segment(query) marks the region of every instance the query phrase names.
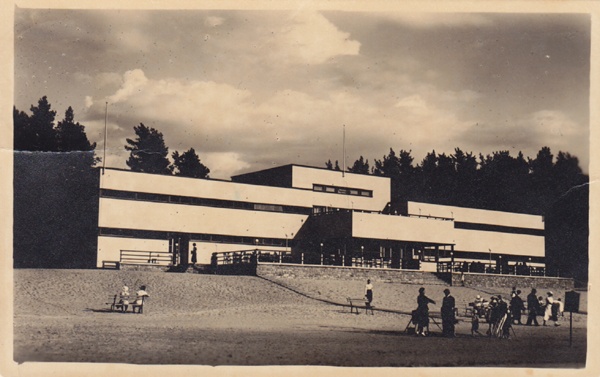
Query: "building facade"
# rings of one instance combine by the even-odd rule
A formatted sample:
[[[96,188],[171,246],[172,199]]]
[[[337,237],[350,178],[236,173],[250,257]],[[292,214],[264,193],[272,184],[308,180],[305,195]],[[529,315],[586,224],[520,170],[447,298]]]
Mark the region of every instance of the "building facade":
[[[299,263],[320,263],[391,268],[406,268],[427,270],[454,269],[460,268],[477,272],[482,268],[508,270],[523,266],[544,267],[544,222],[540,216],[411,202],[404,203],[402,211],[390,213],[390,179],[297,165],[286,165],[280,167],[232,177],[231,181],[156,175],[106,168],[100,177],[99,224],[97,267],[107,262],[172,265],[184,265],[191,262],[191,251],[195,244],[198,264],[210,264],[212,253],[256,249],[290,254]]]

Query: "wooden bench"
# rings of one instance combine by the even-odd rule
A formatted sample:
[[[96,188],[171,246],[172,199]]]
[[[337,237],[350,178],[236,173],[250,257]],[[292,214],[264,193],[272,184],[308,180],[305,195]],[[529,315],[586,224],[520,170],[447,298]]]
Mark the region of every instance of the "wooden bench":
[[[124,304],[120,303],[120,295],[118,294],[113,295],[115,296],[109,296],[109,299],[112,299],[112,302],[108,302],[105,304],[110,305],[110,310],[112,311],[121,310],[119,311],[124,311]]]
[[[116,261],[102,261],[102,268],[105,269],[120,269],[120,262]]]
[[[146,296],[142,296],[141,298],[136,298],[131,305],[133,313],[136,313],[136,308],[138,314],[143,314],[143,310],[144,302],[146,298]],[[138,304],[136,300],[141,299],[141,303]]]
[[[365,312],[367,315],[370,309],[372,315],[374,315],[374,306],[369,303],[363,298],[353,298],[347,297],[347,301],[349,304],[351,309],[351,313],[354,313],[354,310],[356,310],[356,314],[359,314],[359,309],[365,309]],[[362,303],[362,305],[357,303]]]
[[[119,302],[120,300],[120,295],[116,294],[113,296],[109,296],[109,299],[112,299],[112,302],[105,303],[110,306],[110,311],[120,311],[125,312],[125,304]],[[133,313],[136,313],[136,308],[138,314],[143,314],[143,308],[146,296],[141,296],[141,303],[136,303],[138,298],[134,297],[130,298],[128,306],[131,306]]]

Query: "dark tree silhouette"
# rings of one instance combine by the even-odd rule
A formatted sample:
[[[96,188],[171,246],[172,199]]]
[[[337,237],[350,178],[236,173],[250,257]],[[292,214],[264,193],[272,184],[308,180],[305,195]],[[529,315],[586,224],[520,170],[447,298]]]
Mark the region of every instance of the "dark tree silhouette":
[[[175,175],[196,178],[209,178],[210,169],[200,162],[199,156],[195,152],[194,148],[190,148],[189,150],[185,152],[180,155],[176,150],[172,155],[173,161],[173,166],[175,170]]]
[[[54,125],[56,111],[52,110],[46,96],[44,96],[38,102],[38,106],[31,105],[30,110],[33,114],[30,116],[14,108],[13,112],[14,120],[14,132],[15,150],[51,152],[57,151],[56,132]]]
[[[96,147],[96,143],[90,143],[85,132],[84,126],[74,121],[74,114],[73,109],[69,106],[65,113],[65,116],[63,120],[59,122],[56,128],[57,146],[57,150],[60,152],[79,152],[74,154],[82,160],[79,164],[83,164],[83,166],[92,166],[101,160],[95,157],[94,151]]]
[[[365,174],[365,175],[370,173],[370,169],[369,165],[368,160],[364,160],[363,156],[360,156],[360,158],[354,162],[353,166],[348,169],[349,172],[354,173],[361,174]]]
[[[32,150],[32,144],[34,139],[34,135],[29,124],[29,115],[22,111],[20,111],[13,106],[14,133],[14,150],[21,151]]]
[[[132,171],[149,173],[154,174],[171,174],[172,170],[168,158],[168,148],[165,144],[162,133],[153,128],[146,127],[142,122],[140,125],[134,127],[134,131],[137,136],[135,140],[130,139],[126,139],[128,145],[125,145],[125,149],[130,151],[130,156],[126,162]]]

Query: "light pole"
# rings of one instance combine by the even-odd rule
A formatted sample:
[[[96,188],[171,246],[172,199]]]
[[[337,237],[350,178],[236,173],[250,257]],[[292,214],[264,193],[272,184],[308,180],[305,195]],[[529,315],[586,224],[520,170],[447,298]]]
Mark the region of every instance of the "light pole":
[[[364,246],[361,246],[361,267],[364,266],[365,261],[364,260]]]
[[[499,274],[502,274],[502,256],[499,256]]]
[[[487,249],[489,250],[489,268],[491,272],[492,262],[492,253],[491,249]]]
[[[320,246],[320,264],[323,265],[323,244],[321,241]]]

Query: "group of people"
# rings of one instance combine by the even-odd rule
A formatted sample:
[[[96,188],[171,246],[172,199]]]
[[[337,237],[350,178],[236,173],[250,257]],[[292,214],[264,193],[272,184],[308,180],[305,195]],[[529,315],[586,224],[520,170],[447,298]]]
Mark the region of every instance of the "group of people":
[[[543,325],[547,326],[550,321],[553,321],[555,326],[559,326],[558,319],[563,310],[562,301],[559,299],[555,301],[553,291],[547,292],[547,296],[544,300],[541,296],[537,297],[537,292],[534,287],[526,298],[527,302],[527,308],[521,296],[521,291],[513,287],[511,294],[511,298],[508,303],[503,300],[501,295],[492,296],[489,303],[483,299],[478,295],[472,304],[473,308],[472,317],[472,326],[471,331],[472,335],[479,334],[479,318],[484,316],[489,324],[488,335],[503,338],[509,338],[512,325],[523,325],[521,317],[526,310],[527,312],[527,320],[525,325],[530,326],[540,326],[537,319],[538,315],[543,317]]]
[[[537,296],[537,292],[535,288],[533,288],[527,298],[528,319],[527,320],[526,325],[530,326],[531,325],[540,326],[537,320],[537,316],[543,316],[543,326],[547,326],[551,320],[554,322],[554,326],[561,326],[558,322],[559,316],[562,316],[564,308],[561,298],[555,299],[552,291],[548,291],[545,299],[541,296]]]
[[[421,287],[419,290],[419,294],[417,297],[417,309],[412,312],[412,321],[415,325],[415,332],[417,336],[427,336],[429,332],[429,304],[435,304],[435,301],[429,298],[425,294],[425,288]],[[455,337],[456,311],[455,298],[450,294],[450,290],[446,288],[444,291],[444,297],[442,300],[441,312],[442,322],[442,334],[446,337]]]
[[[131,297],[128,286],[124,286],[119,293],[119,305],[121,305],[122,311],[126,312],[131,302]],[[144,297],[148,297],[149,296],[146,290],[146,286],[142,285],[136,293],[132,304],[141,305]]]
[[[523,313],[528,312],[526,326],[532,325],[539,326],[537,316],[543,316],[543,326],[547,326],[549,321],[553,321],[555,326],[559,326],[558,317],[563,313],[563,304],[560,298],[556,300],[552,291],[548,291],[545,299],[537,295],[535,287],[527,297],[527,308],[521,296],[521,291],[513,287],[509,303],[505,301],[501,295],[491,296],[489,303],[478,294],[472,304],[471,335],[479,334],[479,317],[485,317],[489,325],[487,335],[502,338],[508,338],[513,324],[523,325],[522,320]],[[436,304],[436,302],[425,295],[425,288],[421,286],[417,300],[417,309],[413,310],[411,321],[415,326],[415,332],[417,336],[427,336],[429,332],[429,304]],[[442,334],[446,337],[454,337],[457,311],[455,299],[447,287],[444,291],[441,308],[442,326]],[[373,286],[368,279],[365,288],[365,304],[370,307],[373,298]]]

